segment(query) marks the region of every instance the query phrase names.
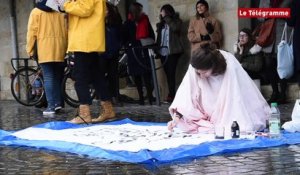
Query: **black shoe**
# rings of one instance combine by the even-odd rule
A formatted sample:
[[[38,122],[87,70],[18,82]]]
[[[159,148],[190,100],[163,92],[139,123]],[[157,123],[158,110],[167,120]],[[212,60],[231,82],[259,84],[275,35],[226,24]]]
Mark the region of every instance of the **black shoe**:
[[[56,104],[54,109],[55,113],[58,113],[62,108],[62,106],[57,104]]]

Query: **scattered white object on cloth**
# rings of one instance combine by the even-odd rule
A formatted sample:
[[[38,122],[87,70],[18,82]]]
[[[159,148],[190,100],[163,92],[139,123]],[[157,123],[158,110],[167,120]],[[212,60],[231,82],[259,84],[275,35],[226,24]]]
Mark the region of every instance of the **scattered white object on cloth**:
[[[291,132],[300,132],[300,121],[288,121],[290,122],[286,122],[282,125],[282,129],[283,127],[286,131]]]
[[[287,131],[290,132],[300,132],[300,99],[297,99],[294,106],[291,118],[293,120],[285,123],[284,123],[282,127]]]

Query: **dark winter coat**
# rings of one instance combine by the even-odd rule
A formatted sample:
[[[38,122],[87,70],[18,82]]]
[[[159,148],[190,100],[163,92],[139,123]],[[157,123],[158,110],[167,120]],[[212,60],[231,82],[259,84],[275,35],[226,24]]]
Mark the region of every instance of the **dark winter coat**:
[[[174,54],[178,54],[183,52],[183,49],[180,38],[181,31],[182,21],[178,16],[172,17],[166,16],[165,18],[164,16],[164,21],[161,22],[156,24],[157,28],[157,38],[156,42],[159,47],[161,44],[162,30],[164,26],[165,22],[169,27],[169,51],[170,55]]]
[[[123,36],[125,44],[125,46],[127,50],[126,52],[128,56],[128,71],[129,75],[141,75],[147,73],[151,73],[150,64],[150,60],[148,52],[148,49],[141,49],[140,47],[142,46],[141,41],[141,36],[146,34],[149,36],[143,36],[143,38],[152,38],[154,41],[154,33],[150,23],[148,17],[143,17],[140,21],[136,22],[139,23],[141,24],[137,26],[135,21],[134,21],[130,19],[126,21],[125,21],[124,25]],[[143,26],[142,28],[142,24],[148,24]],[[138,30],[140,32],[137,32],[137,28]]]
[[[300,7],[300,1],[298,0],[293,0],[291,6],[291,18],[287,20],[288,25],[292,27],[294,27],[293,45],[293,49],[295,65],[295,71],[298,72],[300,71],[300,15],[299,11]]]
[[[239,54],[239,50],[237,47],[237,45],[235,45],[234,48],[235,54],[234,54],[235,56],[241,64],[243,68],[247,71],[255,72],[259,72],[262,70],[263,62],[263,56],[259,48],[259,50],[258,50],[252,45],[248,47],[247,46],[242,54]]]
[[[121,35],[121,26],[107,25],[106,26],[105,32],[106,44],[106,51],[102,54],[100,55],[104,58],[116,58],[116,55],[118,55],[122,44]]]

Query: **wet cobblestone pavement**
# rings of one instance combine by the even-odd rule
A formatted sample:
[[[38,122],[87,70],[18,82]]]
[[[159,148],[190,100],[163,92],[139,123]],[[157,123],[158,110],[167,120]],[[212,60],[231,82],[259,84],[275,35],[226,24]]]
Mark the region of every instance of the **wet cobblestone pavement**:
[[[26,147],[10,147],[0,146],[0,174],[76,174],[87,174],[92,175],[96,174],[123,175],[137,175],[158,174],[162,175],[175,174],[197,175],[202,174],[300,174],[300,145],[294,145],[263,149],[257,149],[248,151],[210,156],[187,161],[176,161],[168,164],[157,166],[152,166],[140,164],[134,164],[97,159],[91,159],[87,157],[72,154]],[[73,108],[67,107],[59,114],[52,118],[42,118],[42,109],[31,107],[25,107],[13,101],[0,101],[0,129],[7,130],[20,130],[38,124],[55,120],[66,120],[72,118],[76,112]],[[115,107],[119,117],[124,118],[128,117],[136,121],[167,122],[170,118],[167,111],[168,105],[156,106],[142,106],[126,103],[124,107]],[[280,105],[282,116],[282,122],[290,120],[293,104]],[[93,105],[94,117],[98,113],[98,108]]]

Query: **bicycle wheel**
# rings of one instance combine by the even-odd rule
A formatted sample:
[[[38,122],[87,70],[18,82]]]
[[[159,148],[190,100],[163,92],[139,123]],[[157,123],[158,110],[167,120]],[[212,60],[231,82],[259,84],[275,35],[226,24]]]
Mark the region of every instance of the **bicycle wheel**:
[[[70,72],[66,74],[65,75],[63,79],[62,86],[62,94],[64,99],[66,103],[72,107],[77,108],[79,105],[79,101],[75,88],[75,82],[72,78],[71,76],[71,72]],[[94,88],[91,87],[90,90],[91,97],[93,100],[96,96],[96,94]]]
[[[16,100],[18,102],[23,105],[28,106],[33,106],[39,103],[44,97],[45,96],[43,80],[40,74],[37,70],[30,68],[25,68],[18,70],[13,77],[11,83],[11,91],[13,96]]]

